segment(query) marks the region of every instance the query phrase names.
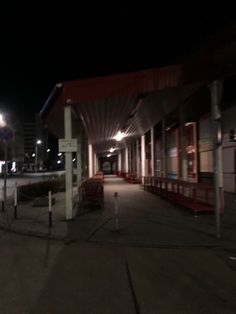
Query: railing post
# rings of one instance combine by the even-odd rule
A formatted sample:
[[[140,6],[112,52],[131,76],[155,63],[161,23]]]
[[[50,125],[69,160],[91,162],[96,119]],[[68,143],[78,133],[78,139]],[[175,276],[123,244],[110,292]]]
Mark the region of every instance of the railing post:
[[[4,197],[4,187],[2,187],[2,212],[6,211],[5,210]]]
[[[15,184],[14,195],[14,219],[17,219],[17,183]]]
[[[51,191],[49,191],[48,194],[48,201],[49,215],[49,226],[51,229],[52,225],[52,200]]]
[[[114,208],[115,224],[115,231],[118,231],[118,194],[116,191],[114,194]]]

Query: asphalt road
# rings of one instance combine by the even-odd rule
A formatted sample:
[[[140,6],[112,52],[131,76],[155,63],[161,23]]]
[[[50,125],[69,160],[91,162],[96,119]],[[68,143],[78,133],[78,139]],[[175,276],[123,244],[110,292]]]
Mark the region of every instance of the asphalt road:
[[[58,314],[63,313],[103,313],[173,313],[178,314],[193,313],[236,314],[236,261],[232,258],[236,256],[236,252],[219,250],[199,249],[147,248],[119,246],[79,242],[68,244],[62,242],[17,235],[0,230],[0,314],[30,313],[39,314],[53,313]]]

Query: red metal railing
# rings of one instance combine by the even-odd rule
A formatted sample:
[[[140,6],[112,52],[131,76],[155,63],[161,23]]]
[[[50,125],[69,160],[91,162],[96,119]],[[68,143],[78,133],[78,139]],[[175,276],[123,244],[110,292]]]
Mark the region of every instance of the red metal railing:
[[[141,180],[136,173],[129,173],[117,171],[116,174],[118,176],[122,178],[129,183],[138,184],[142,183],[141,182]]]
[[[79,188],[80,201],[80,205],[83,207],[86,205],[97,205],[100,207],[104,206],[103,205],[104,199],[104,190],[103,186],[104,178],[103,173],[98,173],[100,174],[97,174],[91,178],[83,182]]]
[[[214,212],[215,193],[214,186],[210,185],[199,183],[188,182],[179,180],[172,179],[159,177],[144,177],[143,180],[144,190],[148,191],[152,193],[168,199],[169,200],[184,206],[190,208],[196,212]],[[221,197],[221,214],[224,210],[223,197]]]

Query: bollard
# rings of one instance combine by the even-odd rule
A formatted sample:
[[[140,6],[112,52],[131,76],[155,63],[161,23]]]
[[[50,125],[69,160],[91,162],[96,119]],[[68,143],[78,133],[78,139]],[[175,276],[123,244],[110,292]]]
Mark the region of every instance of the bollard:
[[[4,187],[2,187],[2,212],[6,211],[5,210],[4,197]]]
[[[14,219],[17,219],[17,184],[15,185],[14,196]]]
[[[118,227],[118,222],[119,224],[118,217],[118,194],[116,191],[114,194],[114,208],[115,224],[115,229],[117,232],[119,228]]]
[[[49,226],[51,229],[52,225],[52,200],[51,191],[49,191],[48,194],[49,208],[48,206],[49,210]]]

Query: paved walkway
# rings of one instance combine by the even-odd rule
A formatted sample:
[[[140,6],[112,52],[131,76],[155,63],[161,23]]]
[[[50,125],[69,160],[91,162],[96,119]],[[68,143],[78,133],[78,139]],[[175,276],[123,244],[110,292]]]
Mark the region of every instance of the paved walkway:
[[[222,218],[222,236],[219,240],[215,236],[215,219],[214,214],[200,214],[196,218],[191,210],[183,208],[142,190],[140,186],[127,183],[121,179],[111,176],[106,178],[104,184],[105,198],[104,209],[93,208],[81,211],[75,206],[73,211],[74,219],[68,222],[65,219],[65,193],[58,193],[54,195],[56,202],[52,209],[53,213],[53,227],[49,229],[48,222],[48,211],[47,207],[32,207],[32,201],[20,203],[18,207],[18,219],[14,220],[14,209],[13,202],[9,201],[5,212],[0,212],[0,223],[2,227],[10,229],[11,231],[43,237],[49,237],[69,242],[77,241],[90,242],[109,245],[114,244],[123,246],[128,245],[146,247],[164,247],[169,246],[176,247],[180,246],[189,247],[187,246],[212,247],[216,246],[232,247],[236,246],[236,204],[234,201],[235,196],[231,194],[226,194],[226,208],[225,213]],[[118,230],[115,230],[114,201],[114,192],[118,192]]]
[[[210,214],[200,215],[196,218],[190,210],[181,208],[140,189],[140,186],[129,184],[115,177],[110,177],[105,179],[105,205],[103,210],[94,208],[76,212],[74,208],[74,219],[69,222],[65,221],[65,193],[55,194],[56,203],[53,207],[53,227],[48,229],[47,208],[32,207],[32,202],[22,203],[19,207],[17,220],[13,220],[13,204],[8,204],[7,211],[0,214],[1,224],[12,231],[36,236],[24,237],[0,230],[0,241],[2,257],[0,261],[0,279],[2,283],[0,290],[0,314],[23,313],[40,314],[49,313],[62,314],[66,313],[137,314],[169,313],[180,314],[236,314],[236,292],[236,213],[234,195],[226,194],[226,211],[222,220],[222,239],[215,238],[214,215]],[[115,230],[114,209],[114,192],[118,192],[119,196],[118,231]],[[59,239],[55,241],[49,238]]]

